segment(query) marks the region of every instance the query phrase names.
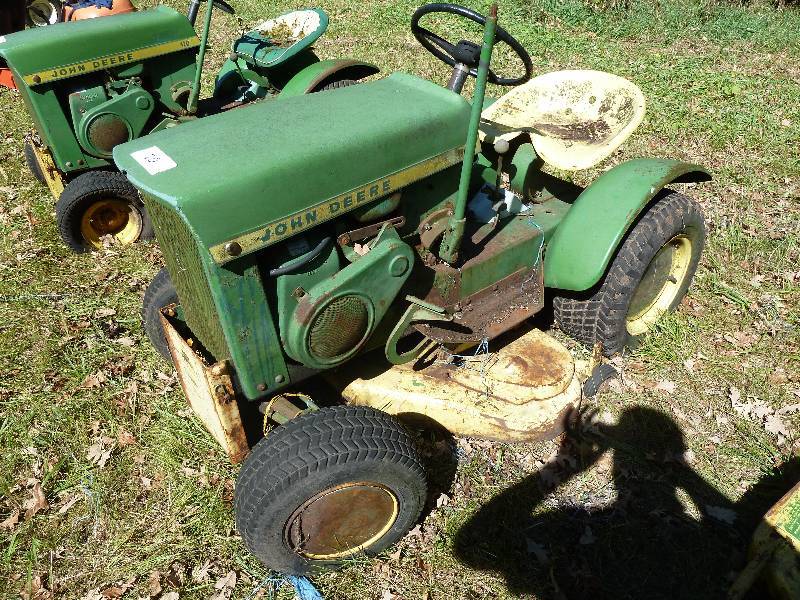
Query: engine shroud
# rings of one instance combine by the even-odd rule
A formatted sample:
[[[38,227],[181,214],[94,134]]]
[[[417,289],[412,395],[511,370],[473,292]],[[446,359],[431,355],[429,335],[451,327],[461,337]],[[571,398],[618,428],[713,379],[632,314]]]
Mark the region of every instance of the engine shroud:
[[[315,283],[307,291],[303,287],[301,274],[287,275],[288,280],[278,282],[280,302],[280,330],[286,353],[292,358],[308,367],[322,369],[341,364],[362,350],[411,273],[414,257],[412,248],[400,239],[394,230],[386,230],[364,256],[348,255],[355,260],[341,269]],[[306,280],[313,282],[313,275]]]

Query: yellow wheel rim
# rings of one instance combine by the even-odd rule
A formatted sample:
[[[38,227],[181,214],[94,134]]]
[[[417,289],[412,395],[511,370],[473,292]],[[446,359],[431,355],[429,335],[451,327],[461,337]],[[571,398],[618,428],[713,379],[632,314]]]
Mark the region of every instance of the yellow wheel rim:
[[[691,262],[693,242],[686,234],[679,234],[662,246],[648,265],[642,278],[633,294],[626,319],[626,327],[629,334],[635,336],[644,334],[653,326],[663,313],[674,307],[687,276]]]
[[[399,512],[399,502],[394,493],[378,483],[358,482],[345,484],[327,489],[308,500],[291,515],[285,526],[285,540],[293,551],[304,557],[316,560],[327,560],[340,559],[368,548],[384,536],[394,524]]]
[[[93,247],[98,249],[103,247],[102,238],[107,235],[111,235],[117,243],[125,245],[134,243],[140,237],[142,229],[142,215],[131,203],[122,200],[110,199],[105,199],[93,203],[82,216],[81,223],[81,233],[84,240]]]

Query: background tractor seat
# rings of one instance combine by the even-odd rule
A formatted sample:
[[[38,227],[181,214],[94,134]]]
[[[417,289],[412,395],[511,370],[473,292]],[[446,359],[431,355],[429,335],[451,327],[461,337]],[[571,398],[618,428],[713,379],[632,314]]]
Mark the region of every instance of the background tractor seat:
[[[114,160],[140,190],[169,209],[178,212],[203,246],[210,247],[280,219],[369,184],[380,184],[403,171],[405,184],[461,161],[470,113],[469,103],[461,96],[431,82],[408,74],[396,73],[384,79],[319,93],[265,101],[209,118],[188,123],[115,147]],[[408,169],[437,156],[446,156],[451,162],[428,161],[425,168]]]
[[[233,50],[248,63],[263,68],[273,68],[285,62],[310,46],[326,31],[329,21],[327,14],[319,8],[293,11],[262,22],[234,43]]]

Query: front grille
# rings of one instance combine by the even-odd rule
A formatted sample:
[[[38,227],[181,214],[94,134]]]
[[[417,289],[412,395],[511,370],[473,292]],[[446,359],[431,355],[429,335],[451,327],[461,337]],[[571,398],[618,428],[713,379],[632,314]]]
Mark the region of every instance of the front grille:
[[[217,361],[229,358],[224,336],[203,267],[196,241],[177,212],[154,199],[145,196],[145,204],[149,215],[153,223],[157,238],[163,253],[168,271],[175,287],[188,325],[192,332]]]

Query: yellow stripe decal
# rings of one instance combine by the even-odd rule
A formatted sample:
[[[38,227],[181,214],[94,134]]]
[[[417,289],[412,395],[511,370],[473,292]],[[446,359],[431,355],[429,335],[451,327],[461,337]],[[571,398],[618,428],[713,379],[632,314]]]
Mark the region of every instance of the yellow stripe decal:
[[[134,50],[100,57],[84,62],[74,63],[48,70],[30,74],[23,77],[26,85],[33,86],[72,77],[79,75],[137,62],[166,54],[199,46],[199,39],[195,36],[186,39],[169,42]]]
[[[230,243],[238,243],[242,250],[240,254],[246,254],[275,244],[324,222],[378,199],[432,174],[461,162],[464,156],[464,147],[452,149],[409,167],[327,200],[281,219],[272,222],[256,230],[211,247],[209,251],[216,262],[221,264],[237,258],[226,253],[225,246]]]

